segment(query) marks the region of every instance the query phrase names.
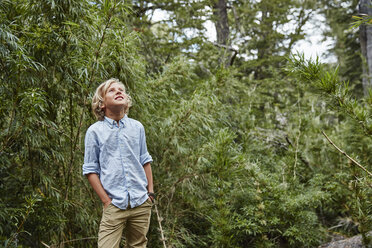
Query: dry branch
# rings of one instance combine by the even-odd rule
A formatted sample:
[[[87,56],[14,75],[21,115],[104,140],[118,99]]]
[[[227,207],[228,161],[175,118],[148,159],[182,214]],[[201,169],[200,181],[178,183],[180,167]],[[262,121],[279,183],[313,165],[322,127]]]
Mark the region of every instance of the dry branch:
[[[162,219],[163,220],[160,216],[158,210],[156,202],[154,205],[155,207],[155,211],[156,213],[159,226],[159,230],[161,235],[161,240],[163,244],[164,248],[168,248],[166,246],[164,233],[161,223]]]
[[[44,246],[48,248],[59,247],[67,243],[69,243],[73,242],[87,240],[96,239],[99,237],[86,237],[84,238],[74,239],[61,242],[60,244],[56,244],[48,245],[44,242],[42,240],[41,242]]]

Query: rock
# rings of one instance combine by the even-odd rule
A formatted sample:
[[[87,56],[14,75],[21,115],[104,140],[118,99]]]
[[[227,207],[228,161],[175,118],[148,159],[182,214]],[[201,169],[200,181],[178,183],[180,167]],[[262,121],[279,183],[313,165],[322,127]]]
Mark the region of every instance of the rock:
[[[353,237],[345,239],[334,241],[320,246],[317,248],[372,248],[372,244],[371,244],[367,246],[363,245],[362,239],[362,235],[358,235]],[[372,231],[371,231],[367,233],[367,237],[368,237],[372,238]]]

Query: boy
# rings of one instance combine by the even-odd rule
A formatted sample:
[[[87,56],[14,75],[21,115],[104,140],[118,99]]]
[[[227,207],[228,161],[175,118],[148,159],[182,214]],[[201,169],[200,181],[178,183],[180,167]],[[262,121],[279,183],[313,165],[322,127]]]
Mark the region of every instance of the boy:
[[[152,204],[154,200],[152,171],[151,166],[152,158],[147,150],[144,128],[140,122],[127,117],[128,110],[131,105],[131,99],[125,92],[125,86],[117,79],[110,79],[98,86],[92,101],[92,109],[98,121],[88,128],[85,139],[85,149],[83,169],[83,174],[87,176],[89,182],[103,203],[103,212],[98,235],[98,247],[105,248],[119,247],[123,230],[125,231],[126,241],[126,247],[146,247],[147,241],[146,235],[149,228]]]

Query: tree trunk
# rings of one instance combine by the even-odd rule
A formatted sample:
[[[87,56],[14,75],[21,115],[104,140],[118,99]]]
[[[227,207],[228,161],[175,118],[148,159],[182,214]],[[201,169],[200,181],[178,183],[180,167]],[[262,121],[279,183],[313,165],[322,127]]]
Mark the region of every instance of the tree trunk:
[[[213,15],[215,18],[215,22],[217,37],[217,43],[225,45],[228,45],[229,33],[230,33],[228,21],[227,8],[227,4],[226,0],[215,0],[213,6]]]
[[[215,22],[216,31],[217,37],[217,44],[225,46],[229,46],[229,36],[230,32],[228,20],[227,9],[227,0],[214,0],[212,7],[213,9],[213,15]],[[229,64],[229,59],[227,59],[231,56],[231,52],[230,52],[226,49],[221,48],[222,53],[221,54],[220,58],[220,62],[225,64],[227,67]]]
[[[360,41],[362,54],[365,59],[366,63],[363,63],[363,87],[364,95],[367,96],[369,89],[372,89],[372,25],[368,24],[364,24],[360,26]],[[372,0],[360,0],[359,7],[359,14],[363,14],[365,15],[372,16]]]

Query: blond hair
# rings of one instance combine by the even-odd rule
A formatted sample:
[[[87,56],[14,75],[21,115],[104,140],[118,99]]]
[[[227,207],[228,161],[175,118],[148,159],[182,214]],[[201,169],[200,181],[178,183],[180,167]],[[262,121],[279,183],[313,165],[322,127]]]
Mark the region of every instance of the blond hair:
[[[116,78],[112,78],[102,83],[98,86],[92,99],[92,109],[93,113],[96,117],[99,120],[103,120],[105,115],[104,109],[102,107],[102,103],[104,102],[104,98],[106,94],[108,89],[113,83],[117,83],[121,85],[122,86],[124,90],[124,94],[126,95],[125,100],[126,98],[127,103],[125,107],[124,112],[126,115],[129,111],[129,109],[132,105],[131,97],[125,92],[125,88],[124,84],[117,79]]]

